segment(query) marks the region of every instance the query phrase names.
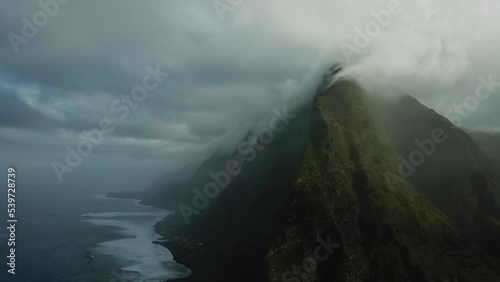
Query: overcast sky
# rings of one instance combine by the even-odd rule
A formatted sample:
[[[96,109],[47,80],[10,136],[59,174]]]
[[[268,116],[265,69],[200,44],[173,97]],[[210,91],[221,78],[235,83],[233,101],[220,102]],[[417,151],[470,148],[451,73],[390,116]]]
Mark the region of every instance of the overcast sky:
[[[147,185],[153,177],[184,162],[189,156],[203,151],[207,145],[223,138],[284,102],[308,74],[320,74],[318,70],[336,60],[345,65],[347,74],[391,85],[414,96],[426,105],[442,114],[474,93],[480,76],[500,81],[500,17],[500,2],[493,0],[465,1],[396,1],[366,0],[360,1],[222,0],[218,2],[199,0],[137,1],[62,1],[49,7],[52,11],[44,25],[43,9],[37,1],[3,1],[0,13],[0,162],[3,167],[16,164],[26,183],[69,186],[92,186],[110,190],[137,188]],[[66,146],[77,146],[82,130],[97,129],[102,118],[110,118],[116,127],[72,172],[64,174],[64,182],[60,184],[51,165],[55,161],[63,163],[67,153]],[[123,119],[110,105],[143,83],[148,67],[170,73]],[[464,128],[500,131],[500,98],[497,91],[464,121]],[[356,28],[364,29],[377,13],[390,7],[399,7],[377,34],[347,60],[341,46],[355,46]],[[35,25],[37,31],[30,30],[23,18]]]

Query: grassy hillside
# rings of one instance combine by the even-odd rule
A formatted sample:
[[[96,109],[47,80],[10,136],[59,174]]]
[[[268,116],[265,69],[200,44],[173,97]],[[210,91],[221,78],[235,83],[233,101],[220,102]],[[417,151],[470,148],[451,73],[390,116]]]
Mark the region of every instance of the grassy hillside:
[[[294,279],[294,275],[282,276],[295,265],[299,265],[305,258],[314,256],[316,238],[327,238],[330,234],[332,240],[342,245],[327,260],[318,264],[318,270],[308,275],[312,281],[440,281],[452,277],[461,277],[467,281],[495,281],[499,279],[495,266],[473,241],[468,239],[464,231],[431,203],[426,196],[419,193],[406,181],[394,190],[388,185],[384,176],[387,171],[397,171],[397,158],[398,152],[392,144],[390,135],[384,133],[385,123],[364,92],[356,83],[343,80],[318,96],[313,111],[310,140],[300,165],[297,180],[294,186],[295,196],[288,211],[287,220],[267,256],[268,281],[280,281],[284,278]]]
[[[448,122],[410,97],[386,103],[372,98],[354,81],[342,80],[317,94],[315,101],[303,108],[296,119],[249,163],[235,156],[242,166],[242,172],[187,226],[177,214],[157,224],[157,231],[171,240],[167,244],[177,261],[191,268],[194,274],[185,281],[329,281],[452,281],[455,276],[461,281],[500,281],[499,247],[497,186],[489,162],[466,134],[456,129]],[[396,174],[403,158],[415,149],[414,138],[425,138],[437,126],[449,135],[447,146],[439,146],[415,172],[395,184],[387,178],[389,173]]]

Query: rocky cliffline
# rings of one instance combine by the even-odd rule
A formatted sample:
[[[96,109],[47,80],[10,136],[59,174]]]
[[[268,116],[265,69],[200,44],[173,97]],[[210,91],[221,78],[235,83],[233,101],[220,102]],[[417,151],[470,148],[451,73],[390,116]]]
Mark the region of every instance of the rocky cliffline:
[[[314,101],[301,108],[294,120],[255,156],[251,162],[236,153],[232,157],[241,167],[240,173],[187,224],[180,212],[157,224],[157,231],[169,239],[168,245],[177,261],[193,269],[193,275],[184,281],[440,281],[491,281],[500,281],[499,254],[496,250],[499,236],[497,185],[487,161],[467,135],[411,98],[388,102],[374,101],[355,81],[344,79],[319,90]],[[401,162],[415,149],[414,139],[431,135],[437,124],[450,139],[436,148],[410,175],[400,175]],[[194,195],[188,192],[182,202],[190,204]]]

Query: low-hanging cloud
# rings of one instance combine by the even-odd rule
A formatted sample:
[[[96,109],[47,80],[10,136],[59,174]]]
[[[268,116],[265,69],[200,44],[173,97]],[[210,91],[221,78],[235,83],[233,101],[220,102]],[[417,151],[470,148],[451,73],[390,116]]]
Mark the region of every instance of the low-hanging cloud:
[[[0,15],[1,50],[0,55],[0,148],[7,150],[20,150],[14,143],[21,142],[26,147],[48,152],[40,155],[19,154],[19,158],[5,159],[5,163],[49,163],[54,159],[48,154],[76,141],[80,130],[94,128],[101,118],[109,115],[109,103],[128,91],[142,79],[144,67],[157,64],[171,73],[170,82],[159,87],[111,134],[95,157],[108,156],[125,156],[139,160],[164,159],[176,164],[165,168],[173,168],[185,155],[196,154],[235,142],[275,108],[299,97],[306,99],[315,92],[325,70],[335,62],[343,63],[345,74],[390,85],[410,94],[442,113],[454,103],[473,93],[479,75],[494,74],[500,80],[498,57],[500,19],[496,16],[500,3],[493,0],[465,1],[420,1],[414,0],[338,1],[321,0],[309,2],[294,0],[244,1],[221,20],[211,1],[122,1],[70,1],[26,44],[20,45],[17,55],[7,35],[11,32],[22,34],[23,17],[29,18],[41,9],[38,3],[11,1],[4,3]],[[401,5],[402,11],[391,16],[391,21],[347,62],[341,43],[353,44],[357,28],[363,29],[374,18],[373,14],[394,5],[394,1]],[[500,102],[497,95],[489,100],[464,123],[465,128],[498,129],[500,118],[496,113]]]

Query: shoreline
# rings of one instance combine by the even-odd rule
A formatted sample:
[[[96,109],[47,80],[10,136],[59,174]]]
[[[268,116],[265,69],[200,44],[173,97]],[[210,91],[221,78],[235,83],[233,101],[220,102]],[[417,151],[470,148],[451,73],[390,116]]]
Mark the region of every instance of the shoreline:
[[[119,197],[113,197],[106,195],[95,196],[102,199],[112,200],[131,201],[135,205],[144,207],[152,211],[143,211],[144,215],[150,214],[153,218],[150,221],[134,220],[133,217],[125,220],[118,218],[125,217],[129,217],[125,211],[123,215],[111,213],[102,213],[96,218],[101,218],[105,220],[110,220],[109,224],[114,226],[118,223],[123,226],[119,227],[122,233],[129,233],[127,240],[135,240],[140,239],[151,246],[146,248],[146,253],[143,253],[144,258],[139,262],[120,267],[121,270],[130,271],[138,271],[142,274],[147,273],[146,268],[141,269],[137,269],[144,260],[150,258],[152,261],[151,267],[163,269],[166,277],[176,276],[179,278],[166,278],[166,281],[177,281],[180,279],[188,277],[192,272],[189,267],[175,259],[174,254],[171,249],[166,246],[164,236],[157,231],[156,224],[172,214],[172,211],[154,206],[142,204],[140,199],[134,199]],[[117,250],[112,250],[118,259],[132,259],[138,255],[134,254],[139,249],[144,252],[144,248],[139,248],[134,250],[122,247],[119,248],[119,252],[114,252]],[[117,248],[121,244],[126,244],[126,242],[118,240],[113,240],[108,243],[104,242],[100,245],[105,247],[114,246]],[[142,216],[139,211],[129,216]],[[128,242],[129,247],[136,242]],[[143,228],[145,233],[140,233]],[[126,256],[121,258],[121,254]],[[115,222],[116,220],[124,222]]]
[[[203,260],[204,255],[203,251],[198,248],[195,243],[188,243],[190,239],[181,239],[177,237],[161,242],[153,242],[169,250],[173,257],[174,261],[182,265],[190,270],[189,275],[185,277],[170,279],[165,280],[164,282],[191,282],[208,281],[208,275],[202,273],[207,273],[208,267],[202,267],[208,264],[203,264],[204,258]]]

